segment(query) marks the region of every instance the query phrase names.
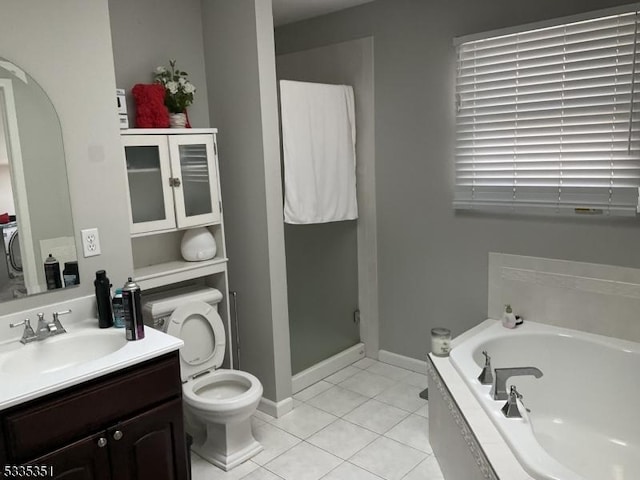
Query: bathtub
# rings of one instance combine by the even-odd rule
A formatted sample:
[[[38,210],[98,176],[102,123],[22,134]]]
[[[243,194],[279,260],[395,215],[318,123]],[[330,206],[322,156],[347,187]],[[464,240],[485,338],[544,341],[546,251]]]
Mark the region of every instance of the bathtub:
[[[528,322],[514,330],[506,329],[496,320],[487,320],[459,342],[455,342],[450,357],[451,362],[502,436],[526,472],[537,480],[640,480],[640,344],[577,331]],[[507,392],[510,385],[516,385],[530,414],[525,412],[522,419],[504,417],[500,410],[506,401],[494,401],[490,394],[490,386],[481,385],[477,378],[484,364],[483,349],[490,354],[493,368],[534,366],[542,370],[543,376],[537,379],[532,376],[511,377],[507,382]]]

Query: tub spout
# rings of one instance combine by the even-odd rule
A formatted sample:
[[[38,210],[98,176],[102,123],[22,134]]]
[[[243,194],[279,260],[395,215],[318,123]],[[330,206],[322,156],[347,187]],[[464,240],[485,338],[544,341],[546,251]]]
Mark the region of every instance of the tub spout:
[[[483,385],[491,385],[493,382],[493,376],[491,364],[491,358],[486,351],[482,351],[482,353],[485,357],[485,365],[483,369],[478,378],[479,382]]]
[[[495,381],[491,393],[494,400],[508,400],[508,394],[506,388],[506,383],[509,378],[515,376],[534,375],[537,379],[543,376],[542,371],[535,367],[516,367],[512,368],[495,368]]]

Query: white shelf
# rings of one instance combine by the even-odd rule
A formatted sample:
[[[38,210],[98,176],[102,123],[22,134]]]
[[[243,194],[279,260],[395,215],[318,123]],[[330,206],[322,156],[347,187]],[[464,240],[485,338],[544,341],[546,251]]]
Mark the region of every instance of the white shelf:
[[[218,132],[218,128],[152,128],[142,129],[130,128],[120,130],[121,135],[139,135],[143,134],[147,135],[151,134],[160,135],[191,134],[209,134]]]
[[[147,168],[129,168],[127,169],[127,173],[153,173],[160,172],[160,168],[158,167],[151,167]]]
[[[139,268],[134,270],[134,276],[135,280],[140,286],[142,290],[149,289],[215,274],[226,271],[227,258],[215,258],[211,260],[197,262],[175,261]]]

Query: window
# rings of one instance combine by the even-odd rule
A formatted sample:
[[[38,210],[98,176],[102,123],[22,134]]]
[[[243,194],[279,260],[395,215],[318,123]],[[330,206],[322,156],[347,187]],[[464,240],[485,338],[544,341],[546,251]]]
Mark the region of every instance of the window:
[[[456,181],[454,205],[457,209],[571,214],[636,215],[640,182],[640,72],[637,68],[638,13],[625,13],[460,43],[457,47],[456,116]]]

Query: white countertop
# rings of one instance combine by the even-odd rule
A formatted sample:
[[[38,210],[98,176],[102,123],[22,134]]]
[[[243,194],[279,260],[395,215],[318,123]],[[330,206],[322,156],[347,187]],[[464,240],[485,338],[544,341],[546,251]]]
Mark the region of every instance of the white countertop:
[[[98,329],[96,318],[82,321],[63,324],[68,333],[63,334],[40,341],[24,345],[14,339],[0,343],[0,411],[5,409],[119,370],[160,356],[179,349],[183,344],[182,340],[165,334],[149,327],[145,327],[145,338],[141,340],[124,342],[122,347],[114,351],[79,364],[52,370],[45,373],[16,373],[2,366],[11,361],[11,356],[23,349],[32,348],[29,352],[35,356],[46,346],[46,355],[55,355],[56,342],[64,346],[63,337],[68,339],[74,336],[81,337],[93,342],[99,342],[101,336],[114,338],[119,335],[125,336],[125,328]],[[66,357],[70,356],[66,350]]]

